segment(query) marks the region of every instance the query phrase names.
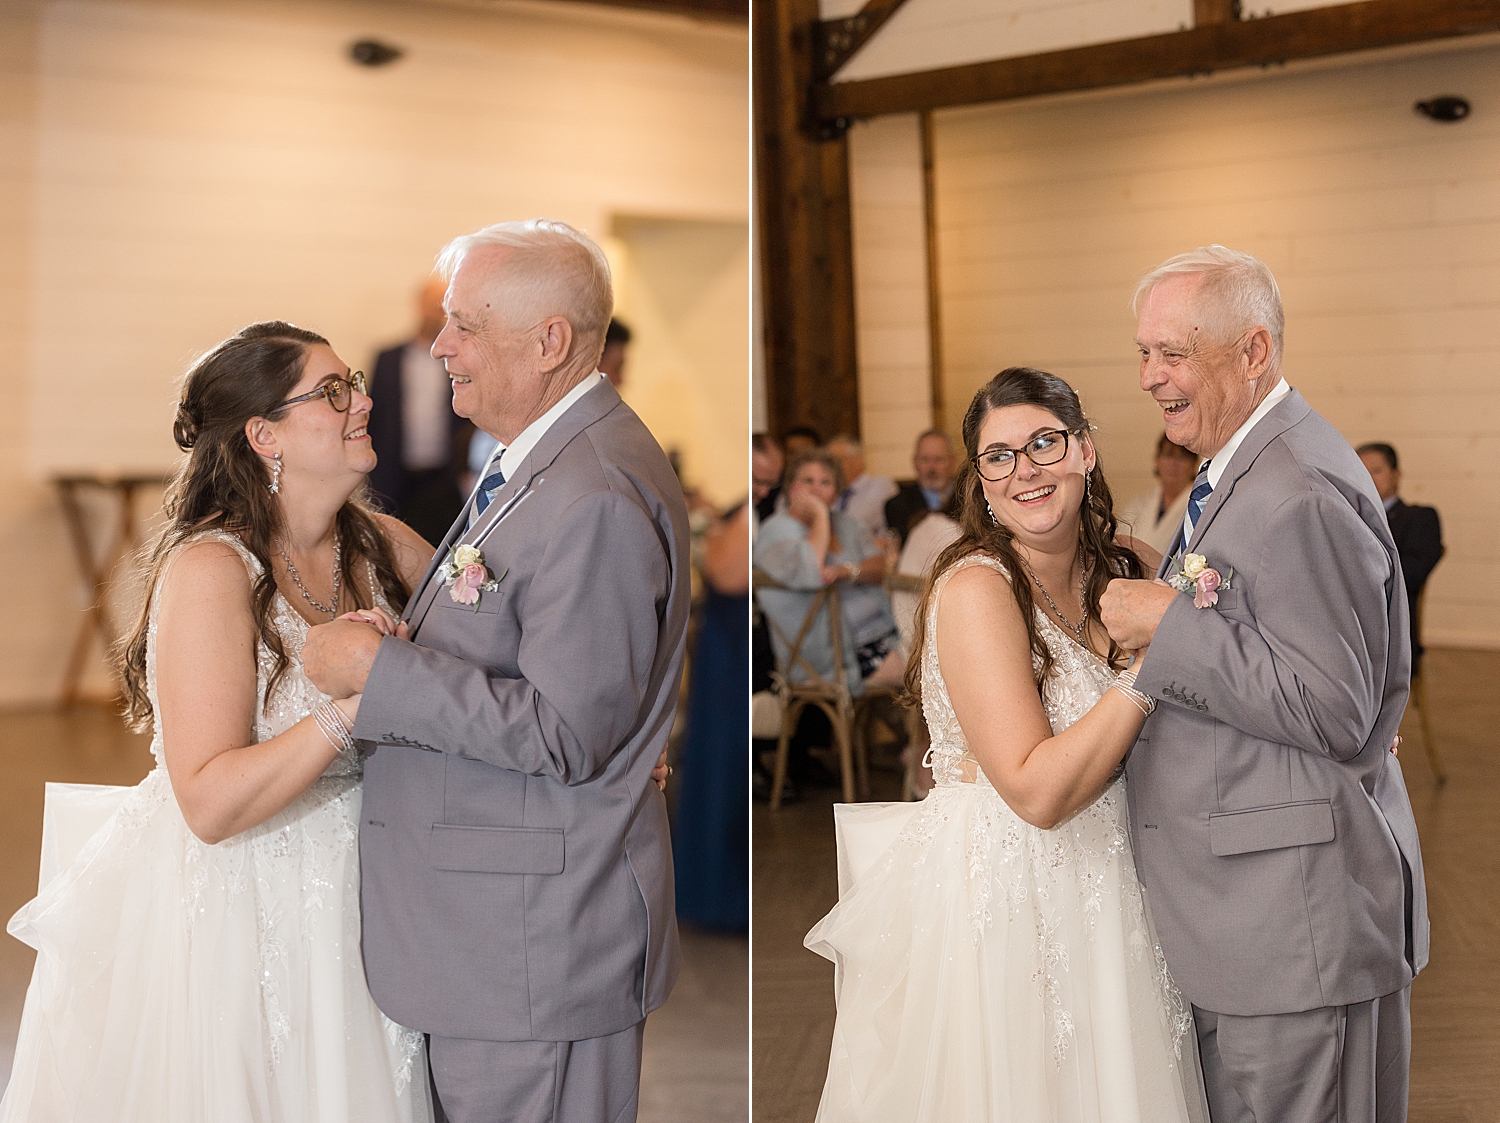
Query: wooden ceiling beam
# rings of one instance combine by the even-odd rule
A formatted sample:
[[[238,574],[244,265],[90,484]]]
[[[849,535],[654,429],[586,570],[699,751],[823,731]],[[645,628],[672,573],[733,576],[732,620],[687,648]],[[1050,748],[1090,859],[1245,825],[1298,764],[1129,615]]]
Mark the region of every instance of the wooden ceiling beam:
[[[1411,44],[1432,40],[1500,31],[1500,0],[1367,0],[1248,20],[1221,19],[1181,31],[1000,60],[866,80],[815,84],[811,100],[817,120],[841,126],[853,119],[1102,88]],[[1203,14],[1211,15],[1216,4],[1204,3]]]

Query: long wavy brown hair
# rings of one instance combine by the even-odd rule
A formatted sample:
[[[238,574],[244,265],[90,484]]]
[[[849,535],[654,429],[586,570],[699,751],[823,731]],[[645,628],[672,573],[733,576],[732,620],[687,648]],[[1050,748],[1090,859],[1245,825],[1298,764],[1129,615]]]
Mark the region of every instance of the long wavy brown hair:
[[[1009,406],[1032,405],[1047,410],[1070,434],[1086,434],[1091,427],[1075,391],[1062,378],[1034,368],[1012,367],[998,373],[976,393],[963,419],[962,436],[966,455],[955,488],[959,509],[960,536],[937,559],[915,616],[915,638],[906,673],[906,691],[913,703],[921,700],[921,659],[928,615],[937,578],[966,557],[980,552],[1000,560],[1012,575],[1025,573],[1010,530],[992,519],[975,464],[980,430],[991,411]],[[1100,598],[1110,580],[1117,577],[1142,578],[1142,566],[1135,554],[1115,542],[1117,525],[1110,491],[1096,449],[1096,462],[1081,508],[1080,550],[1086,579],[1085,592],[1089,614],[1098,619]],[[1038,689],[1052,671],[1054,662],[1037,625],[1030,581],[1013,579],[1012,586],[1028,635]],[[1121,652],[1111,640],[1108,659],[1114,664]]]
[[[277,589],[270,557],[285,529],[280,504],[269,491],[270,472],[250,445],[244,428],[251,417],[279,420],[287,411],[278,408],[304,374],[308,346],[328,343],[321,335],[279,320],[251,324],[201,357],[186,374],[173,429],[174,440],[188,455],[167,486],[163,504],[166,520],[161,532],[141,551],[149,576],[146,599],[134,628],[115,653],[125,690],[124,709],[127,720],[137,731],[148,727],[153,716],[146,686],[146,653],[151,609],[161,576],[173,549],[201,530],[222,530],[235,534],[260,563],[261,571],[252,588],[252,606],[259,637],[275,658],[268,693],[290,666],[290,658],[272,624],[272,605]],[[387,600],[402,606],[409,594],[399,575],[388,544],[373,517],[366,485],[362,484],[336,515],[336,532],[342,545],[342,584],[359,608],[369,607],[364,563],[371,564]]]

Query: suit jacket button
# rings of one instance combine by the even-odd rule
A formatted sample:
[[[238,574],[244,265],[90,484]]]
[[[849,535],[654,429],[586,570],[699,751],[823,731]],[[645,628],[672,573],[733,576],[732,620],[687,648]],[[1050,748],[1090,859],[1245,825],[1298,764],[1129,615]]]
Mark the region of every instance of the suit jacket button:
[[[1205,704],[1199,703],[1195,708],[1200,712],[1208,712],[1208,708]]]

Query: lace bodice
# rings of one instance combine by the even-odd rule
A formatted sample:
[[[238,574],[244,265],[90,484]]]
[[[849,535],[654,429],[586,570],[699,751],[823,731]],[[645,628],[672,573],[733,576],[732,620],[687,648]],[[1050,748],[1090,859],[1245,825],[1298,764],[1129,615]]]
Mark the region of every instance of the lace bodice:
[[[266,691],[275,667],[275,656],[265,644],[257,639],[257,702],[254,742],[259,743],[279,735],[311,712],[328,697],[320,692],[303,671],[300,656],[310,626],[278,592],[272,600],[272,624],[291,663],[268,698]],[[146,662],[147,693],[153,710],[153,734],[151,750],[158,765],[165,766],[156,679],[156,646],[160,591],[177,556],[191,545],[212,539],[230,545],[243,559],[253,582],[263,570],[258,560],[235,534],[218,531],[208,531],[191,537],[174,550],[153,590],[148,627]],[[358,775],[361,766],[339,754],[324,772],[325,777]],[[369,590],[375,604],[389,612],[391,608],[375,580],[373,568],[367,565]]]
[[[1005,565],[988,555],[974,554],[957,563],[938,577],[929,607],[922,661],[922,698],[924,715],[931,737],[930,761],[936,785],[949,785],[964,782],[967,745],[953,709],[940,670],[937,652],[937,610],[944,588],[955,574],[974,565],[987,565],[1011,580]],[[1052,672],[1042,685],[1042,700],[1054,735],[1069,727],[1086,713],[1112,684],[1116,675],[1101,658],[1077,644],[1038,607],[1034,610],[1043,638],[1054,661]],[[977,784],[989,784],[984,774],[971,766],[969,773]],[[1040,659],[1033,653],[1034,667]]]

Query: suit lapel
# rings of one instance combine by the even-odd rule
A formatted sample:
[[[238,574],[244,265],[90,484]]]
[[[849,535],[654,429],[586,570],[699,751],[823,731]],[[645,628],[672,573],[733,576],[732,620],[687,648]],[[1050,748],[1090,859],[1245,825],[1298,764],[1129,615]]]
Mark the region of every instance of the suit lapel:
[[[620,395],[607,380],[601,379],[548,428],[517,470],[497,491],[483,514],[465,531],[469,508],[477,495],[478,483],[429,568],[423,589],[413,600],[408,616],[408,624],[414,637],[443,586],[435,577],[438,566],[454,545],[479,545],[531,493],[534,479],[539,485],[541,474],[579,433],[605,416],[621,403]]]
[[[1189,549],[1195,551],[1213,520],[1232,494],[1235,484],[1250,468],[1258,457],[1271,442],[1307,416],[1312,411],[1299,392],[1294,389],[1273,408],[1246,436],[1234,453],[1194,528]]]

